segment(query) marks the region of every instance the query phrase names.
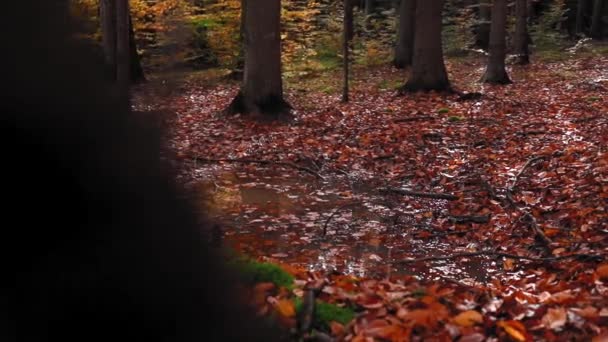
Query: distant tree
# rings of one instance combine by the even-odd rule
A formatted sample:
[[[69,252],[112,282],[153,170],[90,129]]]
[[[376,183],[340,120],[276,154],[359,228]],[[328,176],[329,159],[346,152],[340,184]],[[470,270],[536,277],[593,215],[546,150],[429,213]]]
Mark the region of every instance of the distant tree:
[[[352,39],[354,34],[353,11],[353,0],[343,0],[344,7],[343,30],[343,85],[342,102],[349,102],[349,65],[350,61],[349,57],[350,51],[350,42]]]
[[[426,0],[417,2],[416,11],[416,17],[414,41],[414,50],[411,76],[403,88],[406,91],[426,91],[435,90],[439,91],[451,89],[446,70],[443,57],[442,42],[442,13],[444,0]]]
[[[399,69],[402,69],[412,64],[414,41],[415,26],[416,4],[416,0],[402,0],[399,9],[399,19],[397,35],[397,41],[395,49],[394,66]]]
[[[372,14],[374,12],[375,8],[375,0],[365,0],[365,14],[368,15]]]
[[[240,91],[227,109],[228,113],[236,113],[251,114],[265,118],[276,118],[288,113],[291,107],[283,98],[283,93],[281,71],[281,45],[280,26],[281,0],[254,0],[245,2],[245,23],[246,27],[244,40],[245,52],[245,61],[243,83]]]
[[[603,0],[594,0],[591,25],[591,37],[598,39],[602,39],[602,18]]]
[[[108,75],[115,79],[116,73],[116,2],[112,0],[100,0],[100,18],[101,22],[102,44],[106,65],[108,69]]]
[[[116,80],[118,87],[118,94],[121,98],[121,102],[128,106],[129,104],[129,92],[131,63],[130,58],[129,21],[129,5],[128,0],[117,0],[116,3]]]
[[[512,83],[506,71],[505,65],[506,49],[506,30],[507,8],[507,0],[494,0],[492,11],[492,20],[490,37],[489,56],[487,67],[484,76],[482,77],[482,81],[487,83],[504,84]]]
[[[476,46],[477,46],[485,50],[488,48],[489,44],[490,31],[491,15],[491,0],[479,0],[479,14],[478,23],[476,29]]]
[[[587,31],[586,19],[589,8],[589,0],[579,0],[577,5],[576,22],[576,32],[578,35],[582,35],[586,33]]]
[[[517,64],[529,64],[529,40],[527,12],[528,12],[527,4],[527,0],[516,0],[516,26],[514,44],[514,49],[517,56]]]

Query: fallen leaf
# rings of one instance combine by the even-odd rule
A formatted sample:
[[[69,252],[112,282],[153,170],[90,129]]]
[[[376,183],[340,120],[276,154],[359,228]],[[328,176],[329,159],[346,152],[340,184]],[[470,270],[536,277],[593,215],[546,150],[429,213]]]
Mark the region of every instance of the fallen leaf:
[[[468,310],[470,311],[466,311],[462,312],[453,318],[454,323],[464,327],[469,327],[483,322],[483,316],[478,312],[474,310]]]

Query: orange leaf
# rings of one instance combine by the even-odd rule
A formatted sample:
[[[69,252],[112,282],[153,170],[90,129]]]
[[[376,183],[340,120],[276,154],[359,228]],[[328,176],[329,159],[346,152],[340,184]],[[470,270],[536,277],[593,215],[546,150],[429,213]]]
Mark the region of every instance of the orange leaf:
[[[280,314],[285,317],[294,317],[296,313],[295,310],[294,303],[290,300],[286,299],[282,299],[277,302],[277,303],[275,307]]]
[[[474,310],[470,310],[468,311],[462,312],[453,318],[454,323],[464,327],[469,327],[479,323],[483,323],[483,316],[478,312]]]
[[[557,308],[549,308],[547,312],[541,320],[543,324],[546,328],[549,328],[554,330],[558,330],[562,328],[566,323],[567,319],[567,315],[566,311],[562,306]]]
[[[504,329],[507,334],[516,341],[523,342],[527,340],[525,334],[526,333],[525,326],[520,322],[511,320],[509,321],[501,321],[497,322],[498,326]]]
[[[602,264],[597,267],[596,272],[600,279],[604,280],[608,280],[608,264]]]

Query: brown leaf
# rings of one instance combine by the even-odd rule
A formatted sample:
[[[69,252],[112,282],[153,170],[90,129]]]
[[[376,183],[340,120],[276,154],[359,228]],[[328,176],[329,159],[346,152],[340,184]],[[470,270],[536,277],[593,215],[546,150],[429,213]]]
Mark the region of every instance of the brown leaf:
[[[566,310],[562,307],[558,307],[556,308],[549,308],[547,312],[543,317],[541,321],[545,327],[554,330],[559,330],[566,324],[567,320],[567,314]]]

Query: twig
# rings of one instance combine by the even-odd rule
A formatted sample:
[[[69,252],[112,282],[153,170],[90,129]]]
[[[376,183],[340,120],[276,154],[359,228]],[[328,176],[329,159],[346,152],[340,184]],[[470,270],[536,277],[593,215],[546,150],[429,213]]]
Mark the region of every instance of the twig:
[[[411,116],[413,117],[408,117],[398,118],[393,120],[393,123],[399,123],[408,122],[429,120],[435,120],[435,118],[431,116]]]
[[[325,178],[310,168],[303,167],[293,163],[280,161],[263,160],[251,159],[232,159],[228,158],[222,159],[200,158],[194,157],[192,159],[205,163],[218,163],[222,162],[233,163],[246,163],[266,165],[275,165],[288,167],[296,169],[305,172],[314,176],[322,180]]]
[[[476,229],[470,229],[466,230],[452,231],[436,233],[423,237],[426,238],[431,238],[444,236],[453,235],[463,234],[471,232],[476,231]],[[423,233],[419,233],[416,235],[420,235]]]
[[[315,309],[316,303],[316,298],[322,290],[325,285],[325,280],[315,286],[309,286],[305,287],[304,291],[302,307],[297,317],[297,331],[300,336],[305,336],[312,328],[314,320]]]
[[[460,199],[459,197],[453,194],[441,193],[421,192],[402,189],[392,188],[383,188],[385,189],[380,189],[381,191],[394,193],[405,196],[418,197],[425,198],[440,199],[452,201]]]
[[[492,256],[531,261],[536,262],[558,261],[568,259],[603,259],[607,256],[604,254],[574,254],[551,257],[533,257],[514,254],[491,251],[481,251],[477,252],[468,252],[460,253],[444,256],[434,256],[402,260],[396,261],[393,263],[402,264],[406,264],[429,261],[437,261],[450,260],[465,257],[488,256]]]
[[[489,215],[475,216],[451,216],[450,215],[449,220],[455,223],[477,223],[481,224],[484,223],[488,223],[490,220],[490,215],[488,214]]]
[[[327,228],[330,222],[333,218],[336,215],[342,210],[352,205],[359,204],[357,203],[347,203],[335,209],[327,219],[323,227],[323,236],[326,236],[327,232]]]
[[[536,220],[531,213],[525,210],[521,209],[524,213],[524,214],[521,219],[525,219],[532,228],[534,231],[536,235],[542,242],[548,246],[552,243],[552,240],[550,240],[538,225],[536,221]]]
[[[537,161],[547,158],[547,156],[542,155],[544,156],[538,156],[530,158],[523,166],[515,177],[512,183],[508,188],[508,192],[513,192],[521,176],[527,169],[529,167],[534,163]]]

